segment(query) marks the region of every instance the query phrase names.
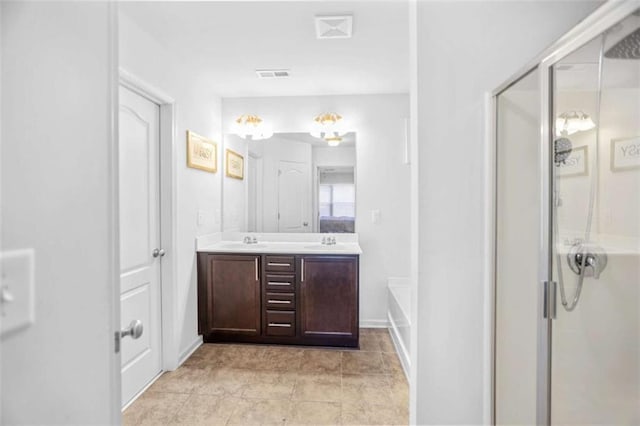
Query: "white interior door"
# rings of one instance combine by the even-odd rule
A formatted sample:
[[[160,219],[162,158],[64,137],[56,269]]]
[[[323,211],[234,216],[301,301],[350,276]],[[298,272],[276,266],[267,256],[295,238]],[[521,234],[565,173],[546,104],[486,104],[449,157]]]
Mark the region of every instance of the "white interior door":
[[[121,327],[125,330],[134,320],[140,320],[144,326],[142,335],[138,338],[124,337],[121,343],[122,401],[124,407],[128,402],[161,372],[161,340],[160,261],[162,256],[153,252],[160,246],[159,190],[159,106],[121,86],[119,91],[120,97],[119,120],[119,190],[121,293]]]
[[[311,232],[311,209],[312,197],[310,185],[310,165],[307,163],[287,161],[280,161],[278,175],[278,232]]]

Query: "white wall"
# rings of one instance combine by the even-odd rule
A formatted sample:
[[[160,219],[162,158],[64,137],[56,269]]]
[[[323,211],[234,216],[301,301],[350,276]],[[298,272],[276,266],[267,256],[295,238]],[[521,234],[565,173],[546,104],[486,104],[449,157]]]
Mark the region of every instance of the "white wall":
[[[222,211],[222,226],[224,231],[235,232],[246,231],[247,223],[247,200],[248,158],[249,149],[247,141],[235,135],[224,135],[224,148],[221,152],[221,162],[222,166],[221,170],[223,182],[223,201],[222,206],[225,206]],[[226,154],[227,148],[243,156],[244,160],[244,179],[238,179],[226,176]]]
[[[418,2],[412,17],[415,68],[412,85],[415,89],[411,117],[417,126],[416,138],[419,164],[417,200],[413,200],[418,210],[414,223],[418,223],[417,288],[417,309],[413,318],[420,336],[412,365],[416,365],[417,385],[415,389],[412,419],[420,424],[479,423],[488,420],[488,406],[483,403],[483,397],[489,389],[484,377],[486,363],[483,350],[487,338],[484,311],[486,239],[492,237],[485,234],[485,147],[484,110],[485,94],[497,86],[596,7],[593,2],[569,2],[501,1],[485,2],[460,1],[456,2]]]
[[[312,150],[314,169],[318,166],[356,166],[356,147],[320,147],[314,146]]]
[[[118,321],[114,307],[117,273],[117,237],[113,194],[117,186],[113,171],[115,138],[111,126],[110,84],[115,58],[109,57],[110,19],[108,3],[2,2],[1,8],[2,161],[1,166],[2,250],[33,248],[35,252],[35,325],[2,339],[0,352],[1,372],[2,424],[119,424],[119,356],[115,355],[113,332]]]
[[[540,72],[533,72],[498,96],[496,173],[499,177],[496,194],[496,282],[495,286],[496,332],[495,357],[496,423],[501,425],[518,424],[536,424],[537,360],[538,299],[540,219],[540,190],[539,155],[541,118],[540,109],[541,91],[539,87]]]
[[[199,340],[197,332],[197,285],[195,247],[195,237],[221,231],[221,187],[224,170],[220,120],[221,110],[221,100],[208,86],[206,75],[200,75],[196,69],[186,67],[181,60],[168,54],[167,50],[139,28],[122,12],[119,20],[120,44],[120,66],[131,73],[174,98],[176,108],[175,155],[177,206],[177,228],[174,264],[176,268],[176,298],[174,306],[176,310],[176,333],[180,356]],[[187,129],[218,142],[218,171],[214,174],[186,167],[186,133]],[[198,223],[199,210],[204,218],[203,223]],[[163,261],[172,261],[170,252]]]
[[[357,192],[356,197],[356,228],[363,251],[360,262],[360,316],[361,326],[386,325],[386,281],[389,276],[407,276],[409,272],[409,166],[403,163],[405,136],[405,121],[409,112],[408,96],[403,94],[389,95],[246,98],[229,98],[223,100],[223,123],[226,132],[235,117],[248,112],[259,115],[272,123],[275,132],[308,132],[314,116],[324,111],[334,111],[340,113],[356,133]],[[380,221],[374,225],[371,221],[371,210],[380,210]]]

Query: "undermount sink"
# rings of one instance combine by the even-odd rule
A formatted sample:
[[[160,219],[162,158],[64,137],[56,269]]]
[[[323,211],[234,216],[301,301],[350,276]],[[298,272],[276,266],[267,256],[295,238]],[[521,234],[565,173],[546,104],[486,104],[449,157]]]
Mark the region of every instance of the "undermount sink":
[[[262,249],[267,247],[267,244],[261,243],[255,243],[249,244],[241,242],[229,242],[231,243],[226,243],[219,246],[222,249],[244,249],[242,248],[251,249]]]

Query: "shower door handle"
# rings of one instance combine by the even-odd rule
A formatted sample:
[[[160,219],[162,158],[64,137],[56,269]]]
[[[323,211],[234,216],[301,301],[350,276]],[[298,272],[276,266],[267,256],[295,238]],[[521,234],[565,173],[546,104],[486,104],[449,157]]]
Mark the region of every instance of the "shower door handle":
[[[546,319],[556,319],[556,308],[557,300],[556,302],[557,284],[555,281],[544,281],[543,284],[544,295],[543,306],[543,317]]]

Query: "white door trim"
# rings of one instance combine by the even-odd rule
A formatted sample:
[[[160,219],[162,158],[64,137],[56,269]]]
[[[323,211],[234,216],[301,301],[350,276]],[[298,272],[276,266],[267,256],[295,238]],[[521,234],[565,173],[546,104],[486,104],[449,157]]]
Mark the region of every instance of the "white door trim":
[[[108,301],[110,310],[113,336],[111,349],[112,363],[110,367],[110,377],[111,381],[110,390],[111,424],[122,424],[121,399],[121,354],[115,352],[116,339],[114,334],[120,332],[120,269],[119,210],[119,98],[118,65],[119,61],[118,38],[118,6],[116,2],[109,2],[107,6],[108,10],[108,33],[107,37],[108,43],[107,49],[108,59],[108,90],[109,104],[107,108],[107,112],[109,119],[109,130],[107,153],[109,180],[108,196],[109,220],[107,225],[108,262],[111,266],[108,281],[112,283],[112,299]]]
[[[177,257],[175,253],[177,229],[175,220],[177,216],[176,193],[177,183],[175,163],[176,153],[175,140],[175,100],[170,96],[124,69],[119,67],[119,84],[131,90],[156,104],[160,106],[160,246],[165,249],[166,254],[162,261],[161,274],[161,305],[162,369],[166,371],[175,370],[179,364],[179,343],[176,337],[175,319],[177,310],[176,302],[177,298],[176,283]]]

